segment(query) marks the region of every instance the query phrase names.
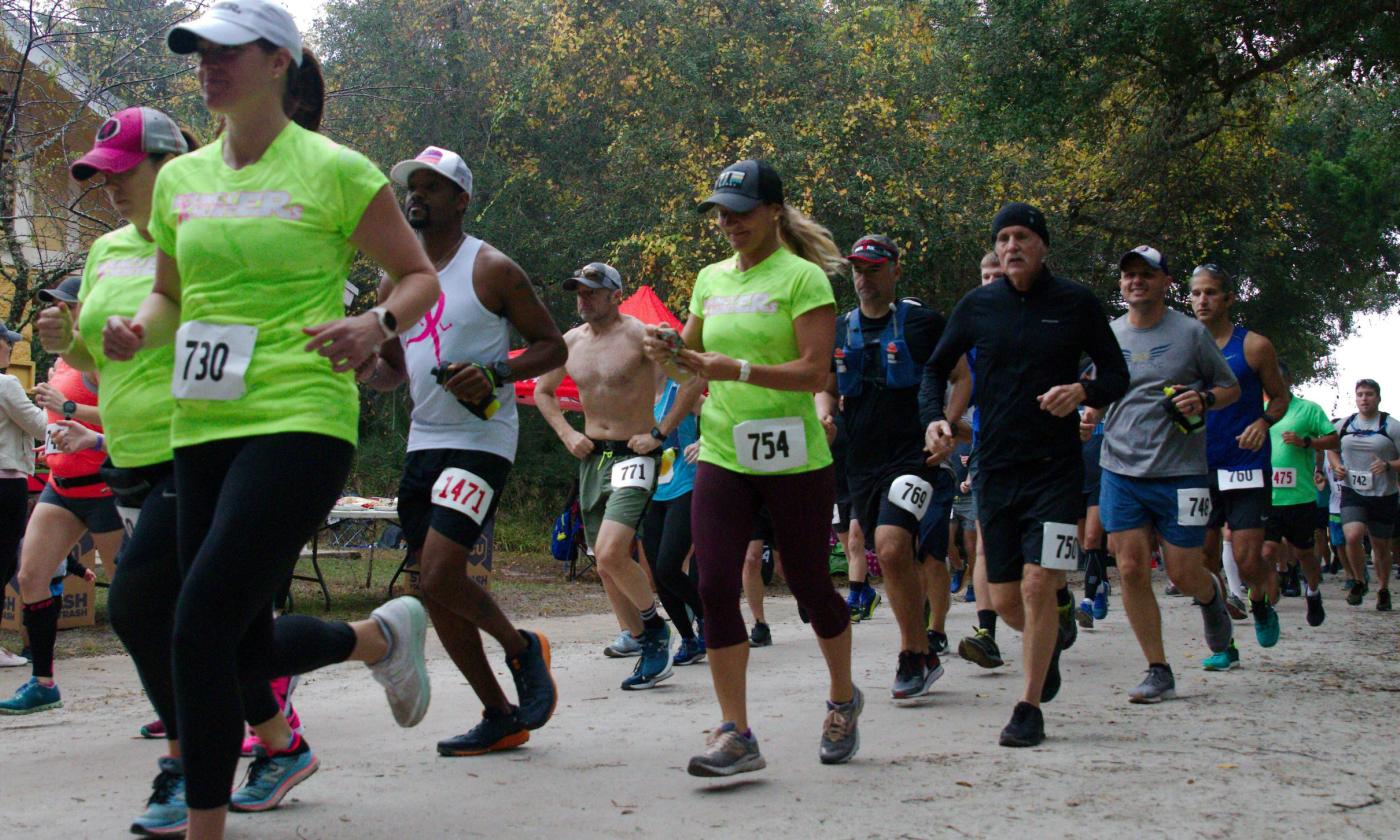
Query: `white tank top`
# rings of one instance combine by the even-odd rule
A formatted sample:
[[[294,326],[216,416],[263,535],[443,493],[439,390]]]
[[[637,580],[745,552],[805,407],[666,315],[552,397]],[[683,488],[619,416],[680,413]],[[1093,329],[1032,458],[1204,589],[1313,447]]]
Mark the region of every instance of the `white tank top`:
[[[473,282],[475,260],[484,242],[468,235],[450,263],[438,273],[442,292],[437,302],[419,322],[401,335],[413,405],[407,450],[448,449],[483,451],[514,461],[518,437],[518,416],[513,384],[497,389],[500,408],[489,421],[480,420],[436,381],[431,372],[433,368],[452,363],[477,362],[488,366],[507,359],[510,342],[508,319],[486,310],[475,293]]]

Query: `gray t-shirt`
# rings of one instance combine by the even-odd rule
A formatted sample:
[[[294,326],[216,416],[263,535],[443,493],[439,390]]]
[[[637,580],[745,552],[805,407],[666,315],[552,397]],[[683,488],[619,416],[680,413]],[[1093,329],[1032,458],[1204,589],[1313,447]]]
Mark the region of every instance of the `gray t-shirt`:
[[[1207,475],[1206,440],[1204,429],[1190,434],[1180,432],[1162,405],[1164,386],[1185,385],[1195,389],[1234,386],[1238,382],[1210,334],[1199,321],[1169,308],[1160,322],[1148,329],[1132,327],[1126,314],[1110,323],[1120,345],[1131,376],[1128,393],[1108,409],[1104,422],[1104,439],[1101,458],[1102,468],[1120,475],[1142,478],[1165,478]]]
[[[1346,417],[1339,419],[1334,428],[1341,435],[1341,461],[1348,474],[1344,484],[1359,495],[1376,497],[1397,494],[1397,482],[1394,470],[1388,470],[1379,475],[1370,475],[1370,465],[1377,459],[1392,461],[1400,457],[1400,418],[1392,416],[1387,419],[1385,434],[1380,433],[1381,415],[1365,420],[1358,414],[1353,419]]]

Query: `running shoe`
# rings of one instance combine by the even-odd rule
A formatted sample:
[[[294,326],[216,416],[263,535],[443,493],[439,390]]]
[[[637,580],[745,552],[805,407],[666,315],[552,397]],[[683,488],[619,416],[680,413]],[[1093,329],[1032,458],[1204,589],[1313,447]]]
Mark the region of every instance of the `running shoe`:
[[[854,695],[850,701],[839,705],[827,700],[827,715],[824,721],[819,753],[822,764],[838,764],[847,762],[856,754],[859,748],[858,720],[863,708],[863,695],[859,688],[853,686]]]
[[[967,584],[964,596],[964,603],[974,603],[976,599],[975,597],[974,586],[970,583]]]
[[[0,702],[0,715],[25,715],[59,708],[63,706],[57,683],[49,686],[42,685],[36,678],[32,677],[19,687],[11,698]]]
[[[161,757],[158,762],[160,770],[153,783],[153,791],[147,802],[146,810],[135,818],[130,827],[131,833],[142,836],[160,837],[165,836],[183,836],[188,828],[188,811],[185,799],[185,779],[181,759],[171,757]]]
[[[1353,606],[1360,606],[1363,602],[1364,596],[1367,594],[1368,588],[1366,584],[1362,582],[1353,581],[1346,599],[1347,604]]]
[[[621,688],[629,691],[650,689],[673,674],[669,642],[670,638],[669,628],[664,626],[658,629],[645,630],[642,639],[643,652],[632,675],[622,681]]]
[[[942,656],[947,655],[949,648],[948,639],[946,634],[935,630],[927,630],[927,636],[930,652],[938,656]]]
[[[870,619],[875,609],[881,602],[882,598],[878,590],[867,584],[861,594],[861,598],[859,608],[860,616],[860,620],[866,620]]]
[[[427,621],[424,609],[418,600],[410,596],[402,596],[380,606],[371,613],[388,642],[388,653],[379,661],[368,666],[374,679],[383,686],[396,722],[402,727],[411,727],[421,722],[430,704],[431,688],[424,658],[424,646]]]
[[[1031,747],[1039,745],[1044,740],[1044,726],[1042,711],[1032,704],[1022,701],[1015,706],[1012,718],[1000,734],[999,744],[1004,747]]]
[[[1302,594],[1301,583],[1296,568],[1291,570],[1282,577],[1281,593],[1283,597],[1300,597]]]
[[[965,571],[961,569],[953,571],[950,575],[950,594],[957,593],[962,589]]]
[[[1094,626],[1094,620],[1093,611],[1094,605],[1092,600],[1086,598],[1081,601],[1075,612],[1075,617],[1080,627],[1086,629],[1092,629]]]
[[[246,757],[254,757],[259,746],[267,750],[268,745],[264,743],[252,728],[248,727],[242,746],[241,756]],[[288,725],[295,734],[303,734],[303,729],[299,717],[289,701],[283,707],[283,713],[287,720]]]
[[[1202,662],[1203,669],[1207,671],[1227,671],[1239,667],[1240,657],[1236,643],[1232,640],[1226,649],[1212,654]]]
[[[17,667],[22,667],[30,664],[30,660],[20,655],[13,653],[0,646],[0,668]]]
[[[1378,590],[1376,609],[1379,611],[1390,611],[1392,610],[1390,589],[1386,588]]]
[[[1106,580],[1100,586],[1093,600],[1093,616],[1095,620],[1103,620],[1107,616],[1109,609],[1109,604],[1108,600],[1110,593],[1110,586]]]
[[[1277,644],[1280,636],[1280,622],[1275,608],[1265,602],[1254,614],[1256,639],[1261,647],[1270,648]]]
[[[557,688],[550,670],[551,661],[549,640],[542,634],[523,630],[519,633],[526,639],[527,644],[520,654],[506,661],[515,683],[519,705],[517,715],[522,725],[529,730],[535,730],[545,725],[554,713],[557,703]]]
[[[847,602],[847,607],[852,622],[857,622],[861,621],[863,617],[861,606],[861,590],[852,586],[848,593]]]
[[[1248,608],[1242,598],[1236,594],[1230,593],[1226,599],[1226,606],[1227,612],[1233,620],[1239,621],[1245,619],[1249,614]]]
[[[1215,651],[1223,651],[1231,644],[1233,637],[1233,624],[1226,608],[1224,595],[1218,579],[1211,575],[1215,596],[1209,604],[1201,604],[1198,599],[1193,601],[1202,611],[1205,639],[1210,650]]]
[[[1152,665],[1148,669],[1146,678],[1137,686],[1130,691],[1129,696],[1130,702],[1136,704],[1154,704],[1176,697],[1174,676],[1169,666],[1163,665]]]
[[[958,651],[960,657],[984,668],[991,669],[1001,667],[1005,664],[995,640],[987,630],[980,628],[974,628],[974,634],[961,640]]]
[[[1057,607],[1059,628],[1058,633],[1060,649],[1065,650],[1071,649],[1077,640],[1078,626],[1075,617],[1075,612],[1073,602]]]
[[[511,706],[508,711],[489,709],[483,711],[481,722],[464,734],[437,742],[437,750],[440,755],[450,757],[472,756],[519,747],[530,739],[530,733],[519,720],[516,707]]]
[[[1307,611],[1306,618],[1309,626],[1316,627],[1323,624],[1326,616],[1322,601],[1322,596],[1320,591],[1305,597]]]
[[[607,645],[604,649],[604,655],[611,658],[628,658],[641,655],[642,648],[639,641],[627,631],[622,631],[615,640]]]
[[[696,664],[703,661],[706,657],[706,648],[702,637],[696,637],[688,639],[682,639],[672,660],[673,666],[684,666]]]
[[[319,761],[302,736],[296,735],[292,746],[287,750],[271,754],[262,744],[255,749],[254,759],[248,768],[243,785],[231,794],[229,808],[237,812],[260,812],[276,808],[291,789],[315,773],[319,767]]]
[[[772,645],[772,638],[769,626],[765,623],[761,622],[756,622],[751,632],[749,639],[749,643],[750,647],[762,647]]]
[[[142,738],[149,739],[162,739],[166,738],[166,728],[162,721],[156,720],[143,725],[139,729],[139,733]]]
[[[689,775],[700,777],[722,777],[760,770],[766,767],[766,762],[759,750],[755,737],[738,732],[734,723],[726,722],[707,736],[705,752],[691,758],[688,767]]]
[[[929,693],[933,684],[943,675],[944,670],[936,654],[932,653],[923,654],[911,651],[901,651],[899,655],[896,676],[891,689],[891,697],[896,700],[911,699]]]
[[[1182,597],[1184,593],[1177,586],[1174,582],[1169,581],[1164,591],[1164,594],[1169,597]]]
[[[1062,648],[1061,639],[1057,637],[1056,644],[1043,685],[1040,699],[1041,703],[1050,702],[1057,696],[1062,684],[1062,680],[1059,665]]]

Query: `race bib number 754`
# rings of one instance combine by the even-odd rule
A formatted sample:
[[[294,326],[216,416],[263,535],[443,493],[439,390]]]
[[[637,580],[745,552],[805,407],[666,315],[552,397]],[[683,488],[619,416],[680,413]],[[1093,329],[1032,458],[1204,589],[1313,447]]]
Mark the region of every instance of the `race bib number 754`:
[[[733,426],[733,440],[739,466],[759,472],[778,472],[805,466],[807,462],[807,449],[804,423],[801,417],[789,417],[746,421]]]
[[[485,480],[470,471],[459,468],[451,467],[442,471],[431,493],[431,503],[461,512],[476,523],[482,524],[491,506],[495,491]]]

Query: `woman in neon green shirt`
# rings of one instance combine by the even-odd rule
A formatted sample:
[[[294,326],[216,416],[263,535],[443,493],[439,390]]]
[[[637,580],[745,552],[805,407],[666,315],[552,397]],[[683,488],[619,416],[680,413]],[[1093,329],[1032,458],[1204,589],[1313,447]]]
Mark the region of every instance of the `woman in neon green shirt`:
[[[175,27],[168,37],[173,52],[199,54],[198,76],[205,105],[225,122],[222,135],[207,147],[169,162],[157,175],[149,230],[157,247],[155,286],[134,318],[112,317],[103,328],[103,352],[117,362],[174,342],[172,443],[174,453],[180,561],[185,573],[173,624],[176,713],[179,722],[190,839],[221,838],[243,731],[237,694],[239,682],[307,671],[348,657],[368,662],[388,693],[398,723],[415,725],[426,711],[429,694],[422,654],[425,615],[414,599],[399,599],[375,611],[374,621],[348,625],[295,617],[274,636],[270,607],[304,545],[342,490],[354,452],[358,402],[351,371],[365,364],[401,324],[415,323],[439,295],[436,274],[397,207],[386,180],[364,157],[317,135],[325,85],[287,10],[266,0],[215,3],[203,18]],[[343,277],[357,248],[377,261],[393,282],[379,311],[340,318]]]
[[[711,671],[724,722],[712,732],[706,752],[691,759],[689,773],[699,776],[725,776],[766,766],[748,724],[746,703],[747,633],[738,607],[745,548],[759,507],[769,508],[787,582],[809,618],[830,671],[831,684],[820,748],[823,764],[848,761],[858,748],[857,720],[862,707],[861,692],[851,683],[849,612],[831,582],[827,566],[830,513],[835,501],[834,476],[826,431],[817,418],[813,394],[825,386],[834,339],[835,301],[827,273],[840,270],[844,261],[829,232],[784,202],[781,179],[768,163],[746,159],[723,170],[701,212],[716,208],[716,224],[736,252],[733,257],[702,269],[695,284],[682,348],[673,359],[709,382],[710,394],[701,414],[701,452],[693,491],[692,522]],[[658,361],[667,361],[673,351],[651,331],[646,350]]]

